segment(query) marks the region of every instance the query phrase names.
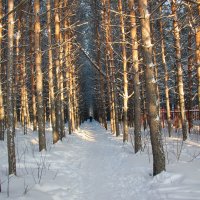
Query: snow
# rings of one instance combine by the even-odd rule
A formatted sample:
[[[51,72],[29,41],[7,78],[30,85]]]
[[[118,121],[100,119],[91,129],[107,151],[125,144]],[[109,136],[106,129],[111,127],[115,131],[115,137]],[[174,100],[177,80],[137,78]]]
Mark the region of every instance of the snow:
[[[152,160],[151,149],[148,132],[143,133],[143,141],[144,151],[136,154],[134,154],[133,148],[130,143],[123,144],[121,136],[117,138],[104,129],[96,122],[85,122],[77,132],[52,146],[51,129],[47,127],[47,151],[38,152],[38,142],[37,133],[29,129],[27,135],[23,135],[22,129],[17,129],[16,136],[17,176],[10,175],[8,182],[7,170],[8,172],[6,142],[0,142],[0,177],[2,184],[2,193],[0,193],[0,199],[17,200],[115,200],[187,200],[195,200],[200,199],[200,154],[200,145],[197,134],[188,141],[182,143],[181,136],[178,134],[172,138],[164,137],[164,146],[166,153],[167,171],[160,174],[154,177],[152,175]],[[7,197],[9,192],[9,198]]]

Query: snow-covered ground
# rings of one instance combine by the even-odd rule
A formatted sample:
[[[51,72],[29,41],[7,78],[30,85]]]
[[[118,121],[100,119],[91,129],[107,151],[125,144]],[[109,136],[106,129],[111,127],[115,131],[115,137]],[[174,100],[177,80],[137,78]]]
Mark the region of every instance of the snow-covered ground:
[[[164,138],[164,146],[166,153],[166,157],[167,171],[160,174],[154,177],[152,175],[152,159],[151,150],[148,133],[144,133],[143,138],[144,151],[135,155],[131,143],[123,144],[121,136],[117,138],[111,135],[109,131],[105,131],[97,122],[87,122],[82,125],[80,130],[55,145],[51,145],[51,134],[50,129],[47,129],[47,136],[48,150],[38,153],[38,143],[37,134],[30,131],[25,137],[20,130],[17,130],[16,144],[17,166],[17,176],[7,176],[8,167],[7,164],[7,157],[6,142],[0,142],[0,177],[2,184],[2,193],[0,193],[0,200],[4,199],[15,200],[168,200],[200,200],[200,142],[198,142],[198,135],[190,136],[194,138],[183,143],[180,137]]]

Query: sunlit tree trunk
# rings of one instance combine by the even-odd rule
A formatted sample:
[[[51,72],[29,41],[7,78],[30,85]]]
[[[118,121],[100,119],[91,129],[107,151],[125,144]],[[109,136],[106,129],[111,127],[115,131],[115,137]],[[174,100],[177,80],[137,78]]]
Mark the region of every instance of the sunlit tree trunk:
[[[8,0],[8,12],[10,12],[11,12],[9,15],[8,18],[8,52],[7,56],[8,60],[7,67],[7,142],[8,154],[9,174],[16,174],[16,165],[15,146],[14,138],[13,121],[14,117],[13,102],[13,93],[12,89],[13,83],[13,59],[14,55],[13,50],[14,50],[13,46],[14,40],[14,12],[13,14],[11,11],[14,9],[14,1],[12,0]]]
[[[112,95],[110,95],[111,93],[112,88],[111,87],[110,71],[109,68],[109,57],[108,53],[109,49],[108,42],[108,35],[107,22],[106,5],[106,1],[104,0],[102,0],[103,9],[102,16],[102,26],[105,32],[105,39],[106,43],[105,52],[105,62],[106,74],[106,78],[108,95],[108,102],[110,114],[110,119],[111,133],[115,133],[115,121],[113,115],[114,115],[114,111],[112,107]]]
[[[66,70],[66,89],[67,97],[68,113],[68,130],[69,134],[72,134],[72,126],[71,111],[72,105],[71,105],[70,88],[70,60],[71,62],[70,55],[70,36],[69,25],[69,21],[67,17],[65,17],[64,27],[67,31],[65,33],[65,43],[66,41],[65,48],[65,56],[66,60],[65,62],[66,68],[65,66]],[[66,4],[65,6],[67,6],[67,1]]]
[[[197,72],[198,88],[198,106],[200,111],[200,25],[199,23],[196,29],[196,58]],[[198,8],[198,15],[200,15],[200,0],[197,0],[198,5],[199,3]]]
[[[43,95],[43,76],[41,63],[42,61],[42,57],[40,43],[40,31],[41,33],[40,24],[40,2],[39,0],[35,0],[34,3],[34,7],[35,25],[35,56],[36,74],[36,85],[37,103],[37,107],[38,125],[39,145],[39,151],[41,151],[44,149],[46,149],[46,144],[44,120],[45,114],[44,114]]]
[[[78,108],[77,99],[76,88],[77,90],[76,81],[76,75],[75,70],[75,66],[73,63],[72,68],[73,72],[72,70],[73,78],[72,76],[73,91],[73,107],[74,123],[74,130],[78,129],[77,128],[77,112]]]
[[[161,41],[161,50],[162,62],[164,69],[164,80],[165,90],[166,106],[167,121],[168,127],[168,133],[170,138],[171,136],[171,121],[170,106],[169,91],[168,80],[169,78],[167,65],[166,60],[165,54],[166,56],[165,49],[165,43],[163,31],[163,26],[162,19],[159,20],[159,25]],[[162,7],[160,7],[160,16],[162,12]]]
[[[48,76],[49,80],[49,87],[50,105],[50,109],[51,123],[52,127],[53,143],[55,143],[58,141],[59,137],[59,135],[55,127],[56,122],[55,105],[55,101],[54,84],[53,67],[53,62],[52,45],[52,41],[51,24],[51,1],[49,0],[47,0],[46,4],[47,10],[47,21],[48,39],[48,43],[49,47],[48,54],[49,63],[48,61],[49,68],[49,72]]]
[[[123,69],[123,142],[129,141],[128,140],[128,115],[127,117],[128,111],[128,79],[127,62],[126,44],[125,26],[124,21],[123,11],[122,0],[118,0],[118,6],[120,17],[120,26],[121,30],[122,44],[122,51]]]
[[[68,123],[69,130],[69,134],[70,134],[74,131],[76,127],[75,122],[75,112],[76,112],[74,107],[75,105],[74,93],[75,87],[74,83],[75,83],[73,79],[75,78],[73,62],[72,53],[73,55],[72,48],[72,33],[70,29],[71,22],[69,17],[66,22],[66,27],[68,30],[66,34],[66,38],[67,42],[66,51],[67,67],[66,65],[67,75],[67,83],[68,89],[67,87],[68,99],[68,113],[69,111],[68,117],[69,125]]]
[[[2,86],[2,79],[1,75],[2,71],[2,64],[0,63],[0,140],[4,140],[4,117],[5,119],[4,108],[3,95]],[[2,26],[3,28],[2,24],[2,20],[0,20],[0,62],[1,62],[2,58],[2,41],[3,37],[2,30],[3,32]],[[0,0],[0,19],[3,17],[3,13],[2,0]]]
[[[111,90],[112,108],[112,115],[114,123],[114,129],[117,137],[120,133],[119,131],[119,127],[118,110],[117,103],[116,86],[115,70],[114,61],[114,55],[112,45],[112,32],[111,25],[110,8],[110,0],[106,0],[105,2],[104,0],[104,5],[108,4],[107,5],[106,16],[106,40],[107,50],[109,61],[110,74],[111,78],[110,80],[111,86]]]
[[[188,136],[188,132],[187,121],[185,111],[185,103],[184,92],[183,75],[183,71],[181,61],[181,49],[180,36],[180,32],[178,22],[177,11],[176,13],[177,8],[176,4],[177,2],[176,0],[172,0],[171,4],[171,8],[173,16],[173,21],[174,39],[174,44],[176,55],[176,59],[177,77],[177,82],[178,88],[179,102],[181,115],[182,131],[183,136],[183,140],[186,140]]]
[[[55,58],[56,76],[56,128],[59,134],[60,139],[61,139],[62,131],[62,122],[61,105],[61,80],[61,73],[60,56],[60,24],[59,7],[59,0],[55,0],[54,2],[55,14],[55,40],[56,44],[55,53]]]
[[[97,14],[98,10],[97,9],[97,0],[95,0],[95,9],[96,17],[98,20],[96,20],[95,24],[96,34],[96,38],[97,54],[96,58],[97,62],[97,66],[98,65],[100,70],[102,71],[101,56],[101,40],[99,28],[99,19],[100,20]],[[101,110],[102,122],[105,128],[107,129],[106,108],[105,99],[104,82],[104,78],[101,72],[99,75],[100,94],[101,102]]]
[[[154,44],[152,48],[153,57],[153,61],[155,68],[154,66],[155,81],[157,82],[156,86],[157,102],[159,102],[157,106],[158,113],[160,120],[160,131],[162,130],[162,126],[164,129],[164,120],[162,125],[161,121],[161,117],[160,119],[161,115],[160,96],[160,90],[158,82],[159,74],[158,70],[158,66],[157,59],[158,59],[157,54],[157,50],[155,45]],[[156,37],[155,27],[154,26],[155,22],[154,21],[150,23],[151,29],[151,34],[152,42],[153,44],[155,43],[157,38]],[[151,7],[150,10],[151,12]]]
[[[78,90],[77,81],[77,77],[74,82],[74,89],[75,87],[74,96],[74,103],[75,107],[74,105],[75,109],[75,125],[76,131],[78,129],[79,125],[79,115],[78,117],[79,112],[77,111],[79,111],[78,96],[77,92]],[[76,77],[76,74],[75,75]]]
[[[73,72],[73,68],[72,53],[72,43],[71,38],[72,36],[70,31],[69,34],[69,41],[68,46],[69,44],[68,51],[68,59],[69,65],[68,69],[69,77],[69,96],[70,100],[69,105],[70,105],[69,107],[70,111],[71,127],[72,133],[75,129],[75,125],[74,110],[74,106],[73,89],[73,76],[74,76]],[[69,25],[70,27],[70,23],[69,21]]]
[[[34,53],[34,47],[35,43],[34,38],[34,28],[33,17],[31,17],[30,22],[30,42],[31,46],[30,47],[30,60],[31,76],[31,99],[32,105],[31,103],[32,107],[32,119],[33,127],[33,131],[36,131],[37,129],[37,120],[36,116],[37,112],[36,103],[36,97],[35,90],[36,92],[35,77],[35,68],[34,55],[33,57]]]
[[[69,72],[69,87],[70,93],[69,91],[70,97],[70,102],[71,100],[70,105],[71,105],[70,109],[70,113],[71,123],[72,133],[75,129],[75,125],[74,114],[74,106],[73,91],[73,75],[72,62],[71,55],[70,55],[72,51],[71,52],[72,48],[71,50],[71,44],[70,42],[70,46],[69,49],[70,47],[69,53],[70,57]]]
[[[20,74],[21,92],[21,121],[24,128],[24,134],[27,134],[27,125],[29,121],[28,116],[29,118],[28,100],[28,94],[26,84],[26,60],[25,37],[25,21],[24,17],[25,17],[22,13],[21,15],[21,19],[19,19],[21,22],[20,30],[19,30],[21,34],[21,44],[22,44],[20,48],[21,55],[20,64]]]
[[[162,139],[161,133],[159,129],[159,121],[160,121],[157,108],[158,104],[157,99],[156,88],[156,84],[154,72],[154,66],[152,58],[152,47],[150,31],[150,16],[148,12],[147,4],[147,0],[138,0],[138,5],[140,17],[140,21],[142,34],[143,59],[144,61],[145,69],[144,74],[145,72],[146,93],[147,97],[147,105],[148,115],[149,119],[148,120],[150,128],[150,135],[152,148],[153,158],[153,174],[156,175],[165,170],[165,156],[163,148]]]
[[[135,153],[136,153],[141,150],[142,146],[141,139],[141,111],[140,92],[140,85],[139,68],[138,49],[137,34],[136,15],[134,10],[135,4],[135,0],[129,0],[130,17],[131,29],[131,36],[132,52],[133,72],[133,78],[134,98],[134,138],[135,146],[134,144],[135,149]]]
[[[60,129],[61,133],[60,131],[60,138],[61,140],[64,136],[65,138],[64,125],[64,95],[63,93],[64,89],[63,80],[64,82],[63,73],[63,64],[64,54],[63,41],[64,43],[63,36],[63,31],[61,31],[64,26],[61,25],[64,23],[60,23],[60,37],[59,35],[60,48],[59,59],[60,65],[59,78],[60,84],[59,82],[60,86],[60,106],[61,118],[60,127],[61,125]],[[63,13],[63,3],[61,0],[60,2],[59,9],[60,7],[59,15],[59,19],[62,19],[64,11]]]
[[[189,133],[192,127],[192,111],[191,113],[192,108],[193,100],[192,102],[193,94],[192,88],[193,82],[192,71],[193,69],[194,59],[192,47],[192,33],[191,29],[188,35],[188,55],[189,53],[188,60],[188,93],[187,97],[188,101],[188,119]]]

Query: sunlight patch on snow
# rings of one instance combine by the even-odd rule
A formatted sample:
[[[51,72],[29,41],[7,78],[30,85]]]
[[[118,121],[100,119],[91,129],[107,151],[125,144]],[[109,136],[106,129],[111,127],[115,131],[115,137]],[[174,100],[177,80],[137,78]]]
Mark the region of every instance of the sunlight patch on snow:
[[[39,143],[38,139],[35,138],[31,140],[31,143],[34,144],[38,144]]]
[[[91,133],[92,132],[86,131],[78,131],[77,130],[76,135],[85,140],[89,142],[95,142],[96,141],[94,137]]]

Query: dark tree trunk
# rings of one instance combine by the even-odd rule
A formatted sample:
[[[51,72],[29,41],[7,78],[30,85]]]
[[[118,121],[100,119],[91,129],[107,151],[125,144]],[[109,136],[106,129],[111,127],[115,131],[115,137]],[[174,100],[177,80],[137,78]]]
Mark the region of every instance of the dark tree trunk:
[[[8,17],[8,51],[7,75],[7,140],[8,154],[9,174],[16,174],[16,163],[15,148],[14,135],[13,124],[14,120],[13,99],[13,93],[12,89],[13,83],[13,59],[14,55],[13,51],[14,35],[14,13],[11,13]],[[8,12],[11,12],[14,8],[14,1],[12,0],[8,0]]]

